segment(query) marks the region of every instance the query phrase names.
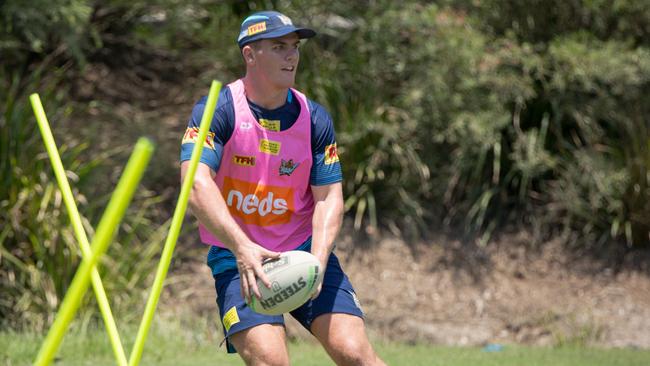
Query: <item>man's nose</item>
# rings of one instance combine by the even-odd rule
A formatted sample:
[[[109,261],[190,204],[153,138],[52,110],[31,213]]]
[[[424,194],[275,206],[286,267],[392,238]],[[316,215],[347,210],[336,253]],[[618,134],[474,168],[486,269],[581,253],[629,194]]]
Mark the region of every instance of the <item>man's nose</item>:
[[[299,55],[299,52],[297,48],[293,48],[295,49],[290,49],[287,54],[287,60],[288,60],[292,61],[297,59]]]

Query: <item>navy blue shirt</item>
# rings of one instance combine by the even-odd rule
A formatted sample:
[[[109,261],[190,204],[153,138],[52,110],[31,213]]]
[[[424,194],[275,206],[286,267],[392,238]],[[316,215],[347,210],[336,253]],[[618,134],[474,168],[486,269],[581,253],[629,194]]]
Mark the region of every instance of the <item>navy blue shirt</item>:
[[[336,142],[334,128],[331,116],[320,104],[308,99],[311,123],[311,142],[313,163],[311,168],[310,185],[326,185],[342,181],[341,163],[337,161],[326,163],[325,157],[327,152]],[[211,137],[213,134],[213,144],[212,148],[204,147],[200,161],[209,166],[214,172],[218,171],[223,153],[223,148],[233,134],[235,115],[234,106],[231,93],[229,88],[223,88],[220,94],[214,116],[210,127]],[[265,109],[249,101],[249,106],[254,116],[263,127],[281,131],[290,128],[296,120],[300,112],[300,103],[290,90],[287,96],[287,102],[282,106],[273,110]],[[202,97],[194,106],[191,117],[188,123],[188,129],[199,128],[207,97]],[[195,143],[187,142],[181,145],[180,161],[189,160]]]

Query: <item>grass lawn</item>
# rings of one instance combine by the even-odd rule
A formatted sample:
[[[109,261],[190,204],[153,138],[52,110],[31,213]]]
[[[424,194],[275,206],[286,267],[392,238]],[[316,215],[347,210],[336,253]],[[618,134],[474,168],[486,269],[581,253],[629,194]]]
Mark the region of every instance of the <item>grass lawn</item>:
[[[450,366],[513,365],[533,366],[537,365],[560,366],[598,365],[645,366],[650,365],[650,350],[574,348],[538,348],[514,346],[506,346],[500,352],[486,352],[479,348],[444,347],[420,345],[408,345],[396,343],[384,344],[376,344],[378,352],[389,365],[427,366],[440,365]],[[168,331],[164,332],[159,329],[152,329],[145,348],[141,365],[243,365],[237,356],[225,354],[224,347],[218,348],[220,340],[215,338],[208,340],[204,333],[192,335],[187,331]],[[115,365],[111,349],[105,333],[99,329],[85,333],[74,331],[67,335],[58,354],[56,365]],[[0,334],[0,365],[29,365],[34,359],[43,337],[39,335],[4,332]],[[290,343],[291,360],[293,365],[332,365],[331,361],[318,345],[308,342]],[[131,333],[124,337],[131,342],[134,338]]]

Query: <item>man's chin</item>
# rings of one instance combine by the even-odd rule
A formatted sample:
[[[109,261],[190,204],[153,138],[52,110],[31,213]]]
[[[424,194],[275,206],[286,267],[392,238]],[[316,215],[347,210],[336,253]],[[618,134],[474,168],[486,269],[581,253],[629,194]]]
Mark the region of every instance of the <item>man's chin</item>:
[[[279,88],[291,88],[294,86],[295,82],[295,78],[284,78],[283,80],[279,80],[277,84]]]

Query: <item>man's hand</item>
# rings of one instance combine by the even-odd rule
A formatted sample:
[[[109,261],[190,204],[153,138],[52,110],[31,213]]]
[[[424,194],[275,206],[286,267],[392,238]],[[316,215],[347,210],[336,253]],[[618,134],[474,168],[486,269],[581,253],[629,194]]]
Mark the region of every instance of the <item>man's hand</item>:
[[[281,253],[270,251],[253,242],[248,243],[237,247],[235,254],[237,261],[237,267],[240,275],[241,293],[246,300],[246,302],[250,304],[253,293],[260,300],[261,296],[256,279],[259,278],[266,287],[270,288],[271,284],[262,268],[262,262],[268,258],[275,259],[279,257]]]

